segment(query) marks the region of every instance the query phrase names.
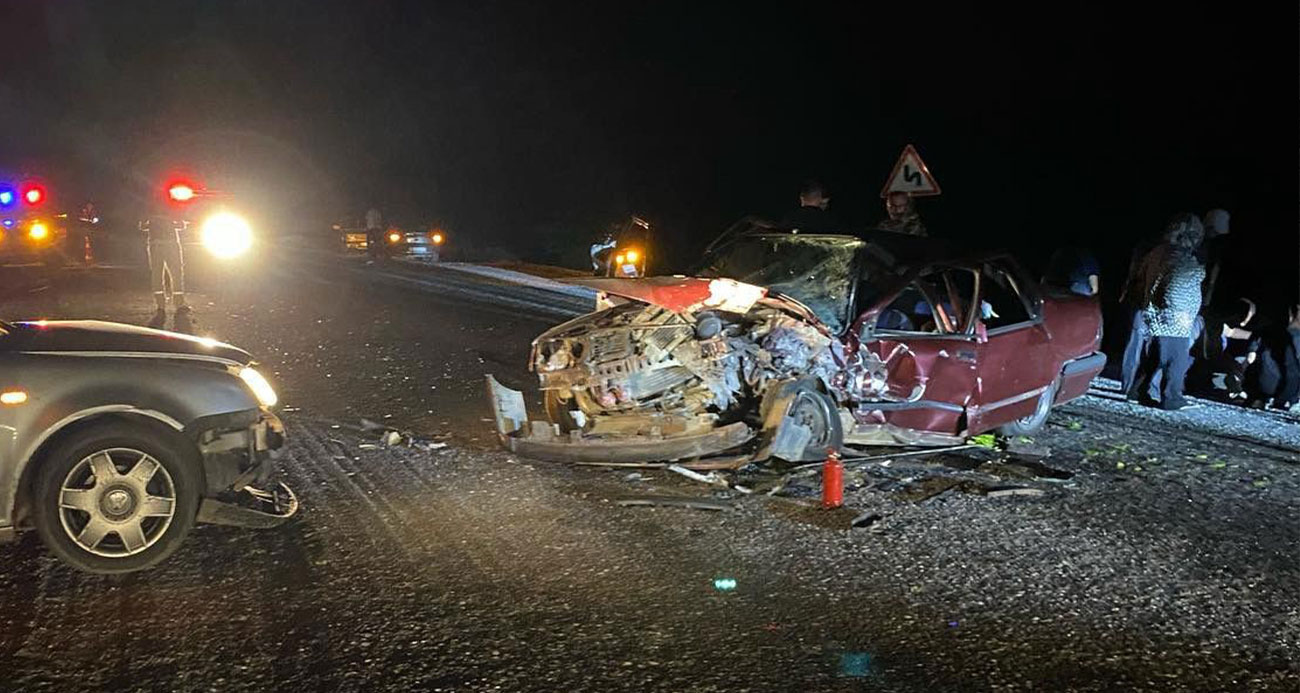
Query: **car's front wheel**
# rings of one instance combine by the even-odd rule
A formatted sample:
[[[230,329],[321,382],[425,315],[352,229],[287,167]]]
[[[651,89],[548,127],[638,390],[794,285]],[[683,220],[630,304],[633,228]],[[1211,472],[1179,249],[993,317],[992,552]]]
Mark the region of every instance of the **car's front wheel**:
[[[829,448],[839,452],[843,445],[843,432],[836,405],[829,396],[808,385],[802,385],[796,394],[790,406],[788,418],[807,428],[811,435],[798,460],[787,460],[794,462],[807,462],[825,459]]]
[[[57,444],[41,462],[36,472],[32,514],[35,527],[48,548],[64,561],[81,570],[100,574],[125,573],[152,567],[174,553],[195,523],[201,483],[196,452],[184,440],[138,424],[104,424],[82,430]]]

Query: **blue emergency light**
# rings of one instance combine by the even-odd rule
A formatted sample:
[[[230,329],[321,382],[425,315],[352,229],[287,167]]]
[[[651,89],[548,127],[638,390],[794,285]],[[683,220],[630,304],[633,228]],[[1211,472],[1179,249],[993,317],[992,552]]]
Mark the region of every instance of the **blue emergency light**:
[[[16,199],[16,192],[11,188],[7,186],[3,187],[0,187],[0,207],[7,207],[12,205]]]
[[[14,224],[14,220],[9,218],[5,218],[2,223],[5,228],[12,228]]]

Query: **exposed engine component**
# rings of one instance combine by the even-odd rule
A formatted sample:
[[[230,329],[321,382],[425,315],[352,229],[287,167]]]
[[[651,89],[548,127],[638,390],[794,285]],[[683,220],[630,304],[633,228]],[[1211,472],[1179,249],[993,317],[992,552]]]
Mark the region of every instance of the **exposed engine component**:
[[[770,383],[802,375],[814,375],[830,388],[838,357],[832,350],[839,343],[773,304],[758,303],[745,315],[708,311],[687,315],[636,303],[617,306],[565,323],[536,339],[532,363],[541,378],[541,387],[581,415],[589,434],[631,431],[704,428],[743,417],[743,402],[761,396]]]

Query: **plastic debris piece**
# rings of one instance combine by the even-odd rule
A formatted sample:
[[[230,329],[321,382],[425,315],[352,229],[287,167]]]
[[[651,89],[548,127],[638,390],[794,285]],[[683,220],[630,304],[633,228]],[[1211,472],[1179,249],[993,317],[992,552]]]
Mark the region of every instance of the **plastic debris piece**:
[[[983,434],[971,437],[968,441],[969,444],[992,449],[996,447],[996,436],[993,434]]]
[[[725,577],[722,577],[713,579],[713,585],[716,590],[721,591],[732,591],[736,589],[737,585],[737,581],[735,578]]]

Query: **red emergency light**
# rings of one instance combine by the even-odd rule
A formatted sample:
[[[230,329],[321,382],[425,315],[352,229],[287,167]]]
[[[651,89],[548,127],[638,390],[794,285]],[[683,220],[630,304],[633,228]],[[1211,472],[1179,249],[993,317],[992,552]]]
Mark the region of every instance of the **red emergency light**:
[[[22,198],[28,205],[33,206],[37,205],[44,201],[46,194],[44,189],[38,185],[28,185],[23,188],[22,193]]]
[[[194,198],[196,193],[193,187],[186,183],[174,183],[168,187],[167,191],[169,199],[176,202],[186,202]]]

